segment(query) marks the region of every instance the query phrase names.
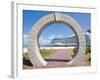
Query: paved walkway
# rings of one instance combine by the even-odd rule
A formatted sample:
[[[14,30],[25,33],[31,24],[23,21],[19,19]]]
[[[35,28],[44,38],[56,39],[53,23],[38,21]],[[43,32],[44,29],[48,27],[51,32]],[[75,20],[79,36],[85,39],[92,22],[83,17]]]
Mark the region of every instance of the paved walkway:
[[[49,57],[46,61],[48,62],[47,66],[43,66],[42,68],[53,68],[60,67],[64,67],[73,66],[66,63],[70,60],[71,60],[72,57],[68,54],[70,53],[73,54],[73,51],[70,49],[61,49],[59,50],[58,50],[53,54],[50,56]]]

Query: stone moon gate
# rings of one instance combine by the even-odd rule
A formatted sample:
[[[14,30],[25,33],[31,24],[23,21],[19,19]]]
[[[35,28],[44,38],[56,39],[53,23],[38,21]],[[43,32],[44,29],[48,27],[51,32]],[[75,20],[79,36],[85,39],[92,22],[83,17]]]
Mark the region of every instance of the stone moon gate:
[[[77,54],[72,60],[68,62],[68,64],[72,64],[83,65],[85,64],[85,58],[86,44],[85,35],[81,28],[81,26],[70,16],[59,13],[54,13],[56,14],[50,14],[43,17],[37,22],[36,23],[32,28],[32,29],[29,34],[28,43],[28,52],[29,58],[32,64],[36,66],[45,66],[47,65],[47,61],[45,61],[42,57],[40,53],[39,47],[39,43],[38,42],[41,31],[47,27],[47,25],[55,23],[61,23],[69,25],[69,27],[73,30],[77,37],[78,41],[78,49]]]

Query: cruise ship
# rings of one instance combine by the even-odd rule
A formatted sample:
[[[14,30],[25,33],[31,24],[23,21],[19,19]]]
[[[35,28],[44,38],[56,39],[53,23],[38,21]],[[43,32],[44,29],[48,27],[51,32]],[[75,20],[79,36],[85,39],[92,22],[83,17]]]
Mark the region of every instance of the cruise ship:
[[[76,47],[78,43],[78,41],[76,37],[77,36],[70,36],[72,37],[62,38],[54,38],[51,43],[52,46],[61,46],[68,47],[72,46]],[[86,42],[86,46],[91,46],[91,34],[88,32],[86,32],[85,35]]]

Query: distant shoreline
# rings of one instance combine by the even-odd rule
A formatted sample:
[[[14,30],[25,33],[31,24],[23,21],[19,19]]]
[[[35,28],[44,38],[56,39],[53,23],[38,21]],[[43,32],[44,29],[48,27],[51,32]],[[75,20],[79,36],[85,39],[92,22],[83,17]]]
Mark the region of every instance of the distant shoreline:
[[[76,47],[74,47],[40,47],[40,49],[72,49]],[[23,52],[26,53],[27,52],[27,48],[24,48]]]
[[[72,49],[76,47],[74,47],[40,47],[40,49]]]

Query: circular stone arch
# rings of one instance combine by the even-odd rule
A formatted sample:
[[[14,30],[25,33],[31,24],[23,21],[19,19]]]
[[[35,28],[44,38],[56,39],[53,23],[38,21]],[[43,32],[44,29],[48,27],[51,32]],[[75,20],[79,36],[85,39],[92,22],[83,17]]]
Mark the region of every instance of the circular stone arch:
[[[81,26],[75,21],[77,20],[75,20],[70,16],[59,13],[54,13],[56,14],[50,14],[43,17],[38,21],[36,23],[32,28],[29,34],[28,41],[28,52],[29,58],[32,64],[36,66],[45,66],[47,65],[47,61],[44,60],[40,53],[38,42],[39,37],[42,30],[45,29],[46,26],[50,24],[57,23],[63,23],[69,25],[70,28],[73,29],[73,30],[77,37],[78,41],[78,49],[77,54],[72,60],[68,62],[68,64],[72,64],[83,65],[85,64],[85,58],[86,44],[85,35],[81,28]]]

